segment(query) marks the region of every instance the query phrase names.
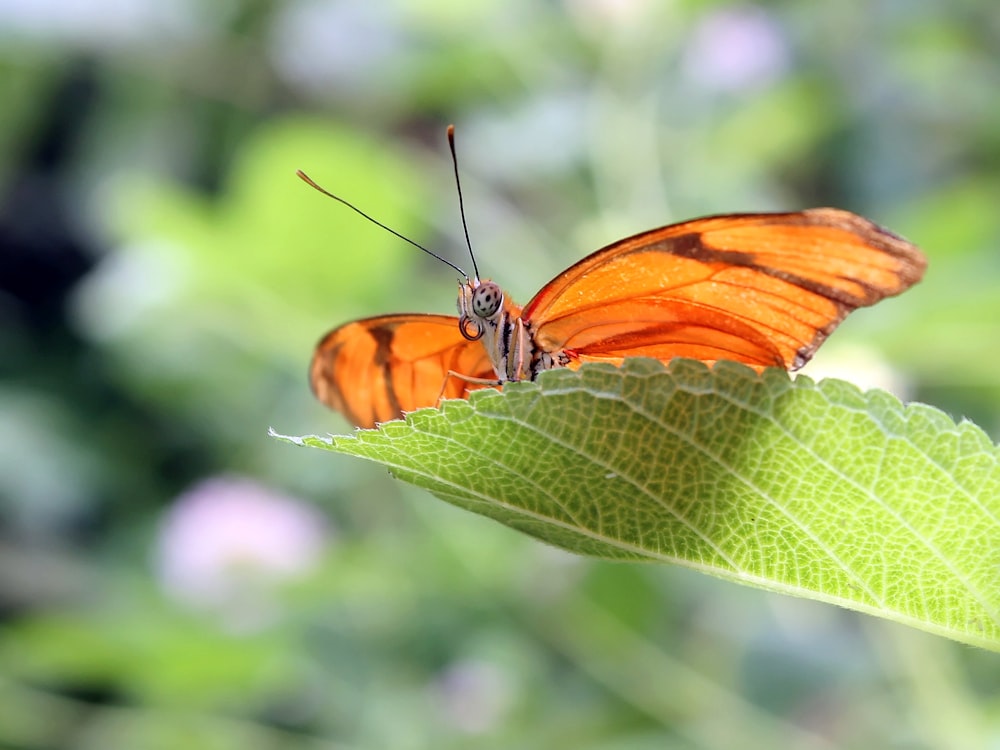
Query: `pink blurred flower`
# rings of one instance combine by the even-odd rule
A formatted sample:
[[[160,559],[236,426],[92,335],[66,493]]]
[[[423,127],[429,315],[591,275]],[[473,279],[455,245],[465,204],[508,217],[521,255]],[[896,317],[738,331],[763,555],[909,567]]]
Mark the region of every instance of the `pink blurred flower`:
[[[157,574],[165,590],[177,600],[192,606],[217,612],[230,624],[246,627],[268,619],[273,608],[271,593],[278,584],[306,575],[318,565],[329,537],[327,525],[318,511],[299,500],[276,492],[252,480],[238,477],[218,477],[204,480],[179,496],[167,511],[160,524],[156,560]]]
[[[684,54],[683,67],[688,77],[701,86],[718,91],[735,91],[762,87],[780,77],[790,66],[790,54],[786,40],[781,30],[766,11],[756,6],[735,6],[708,13],[692,31],[691,40]]]

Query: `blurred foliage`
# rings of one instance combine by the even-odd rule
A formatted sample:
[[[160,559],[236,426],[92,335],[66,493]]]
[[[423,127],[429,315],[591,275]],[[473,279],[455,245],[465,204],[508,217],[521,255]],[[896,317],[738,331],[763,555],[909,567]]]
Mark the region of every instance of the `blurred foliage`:
[[[413,238],[466,264],[443,127],[456,122],[469,225],[482,269],[523,301],[565,264],[622,235],[704,213],[836,205],[868,215],[924,247],[931,261],[926,281],[905,296],[851,317],[808,370],[814,377],[848,360],[867,363],[849,379],[887,376],[895,389],[1000,433],[1000,213],[1000,17],[989,0],[806,4],[573,0],[551,3],[305,0],[6,2],[0,2],[0,612],[0,745],[19,748],[606,747],[983,747],[1000,738],[1000,662],[993,656],[822,606],[738,589],[688,572],[574,559],[408,489],[366,465],[277,444],[265,432],[342,432],[346,425],[312,401],[304,379],[311,346],[327,328],[350,318],[392,311],[451,311],[455,274],[301,184],[296,168]],[[319,549],[301,531],[317,505],[326,519]],[[171,520],[200,507],[200,535]]]

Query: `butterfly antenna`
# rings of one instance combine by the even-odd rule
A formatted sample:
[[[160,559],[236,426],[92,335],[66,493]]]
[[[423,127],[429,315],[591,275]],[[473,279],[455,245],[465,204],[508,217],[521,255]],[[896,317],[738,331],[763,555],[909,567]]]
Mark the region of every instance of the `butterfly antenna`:
[[[469,275],[456,265],[425,247],[387,226],[369,215],[346,200],[327,190],[314,181],[302,170],[296,170],[297,176],[309,185],[321,193],[335,200],[356,212],[369,221],[408,243],[459,272],[467,280]]]
[[[454,134],[454,124],[448,126],[447,131],[447,135],[452,156],[454,172],[460,207],[461,218],[467,244],[470,254],[476,279],[479,280],[479,273],[474,253],[472,248],[464,210],[464,201],[460,182]]]

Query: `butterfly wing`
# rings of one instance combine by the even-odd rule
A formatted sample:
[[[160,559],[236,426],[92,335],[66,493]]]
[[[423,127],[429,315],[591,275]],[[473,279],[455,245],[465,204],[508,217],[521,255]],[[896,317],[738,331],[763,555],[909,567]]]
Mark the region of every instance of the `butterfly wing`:
[[[567,351],[575,360],[620,362],[625,356],[650,356],[665,361],[678,355],[713,362],[724,358],[756,366],[801,367],[850,311],[902,292],[921,278],[927,262],[917,247],[857,215],[839,209],[821,208],[792,213],[722,215],[693,220],[642,233],[605,247],[572,266],[544,287],[523,310],[523,319],[531,325],[536,344],[548,352]]]
[[[480,342],[466,340],[460,333],[458,319],[452,316],[409,314],[380,316],[351,322],[329,332],[317,345],[310,369],[310,383],[318,399],[360,427],[373,427],[376,423],[400,418],[404,412],[437,405],[439,398],[465,398],[471,390],[486,386],[447,376],[449,370],[474,378],[495,379],[495,374],[488,357]]]

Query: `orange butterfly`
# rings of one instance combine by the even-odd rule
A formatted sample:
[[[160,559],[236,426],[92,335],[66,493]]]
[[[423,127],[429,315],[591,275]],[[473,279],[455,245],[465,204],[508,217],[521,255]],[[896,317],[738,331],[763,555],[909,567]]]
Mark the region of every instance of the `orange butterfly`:
[[[797,212],[718,215],[670,225],[615,242],[578,262],[544,286],[524,308],[517,305],[492,281],[471,277],[443,258],[465,278],[459,287],[459,317],[423,314],[393,314],[353,321],[331,331],[318,343],[310,368],[310,383],[318,399],[362,428],[398,418],[405,412],[436,405],[441,398],[466,398],[471,390],[535,378],[542,371],[597,361],[619,364],[627,357],[649,356],[665,362],[676,356],[705,361],[734,360],[758,369],[767,367],[800,368],[850,311],[904,291],[921,279],[927,262],[917,247],[858,215],[829,207]],[[310,185],[370,218],[299,173]],[[447,131],[454,158],[453,127]]]

